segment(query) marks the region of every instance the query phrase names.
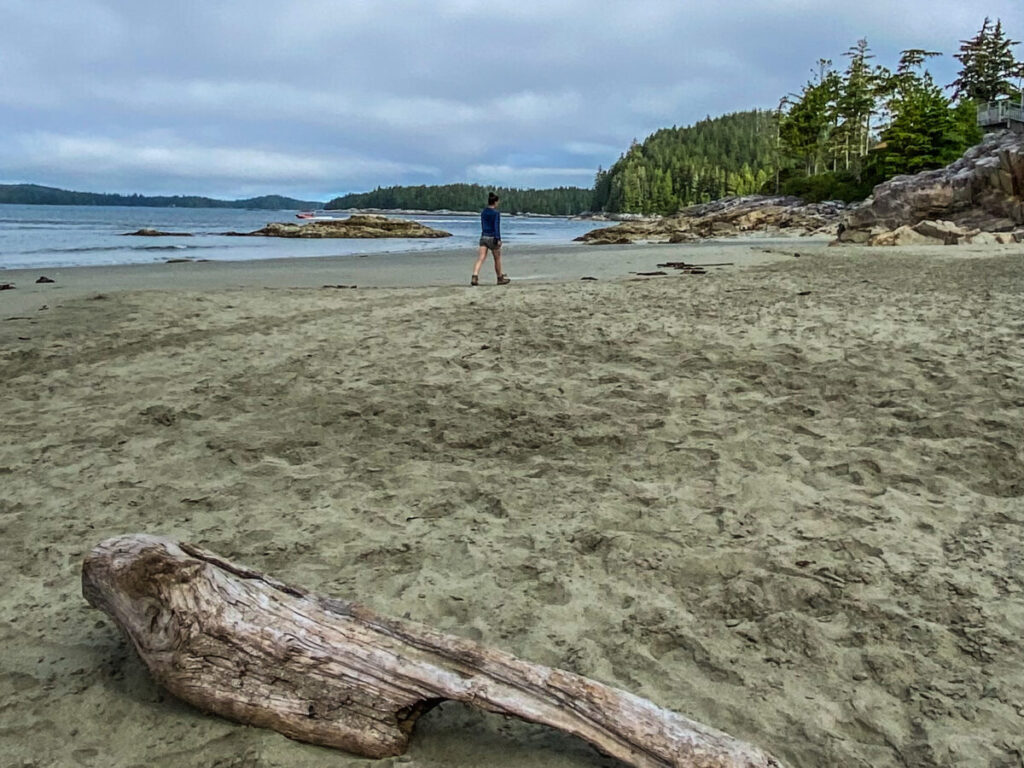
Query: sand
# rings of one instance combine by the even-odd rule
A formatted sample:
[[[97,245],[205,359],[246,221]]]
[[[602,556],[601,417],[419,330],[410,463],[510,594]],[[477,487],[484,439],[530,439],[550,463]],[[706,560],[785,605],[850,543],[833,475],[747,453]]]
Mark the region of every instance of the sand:
[[[772,263],[696,276],[514,284],[506,288],[230,288],[216,280],[144,291],[110,278],[100,297],[64,278],[40,312],[32,292],[17,313],[0,293],[0,584],[0,766],[416,767],[525,766],[617,766],[570,737],[447,703],[421,721],[408,756],[375,763],[204,715],[162,693],[105,616],[89,608],[80,596],[79,565],[91,545],[114,534],[145,531],[188,539],[292,582],[402,615],[624,688],[767,748],[791,766],[1020,766],[1024,750],[1024,248],[842,250],[800,244],[772,250]]]

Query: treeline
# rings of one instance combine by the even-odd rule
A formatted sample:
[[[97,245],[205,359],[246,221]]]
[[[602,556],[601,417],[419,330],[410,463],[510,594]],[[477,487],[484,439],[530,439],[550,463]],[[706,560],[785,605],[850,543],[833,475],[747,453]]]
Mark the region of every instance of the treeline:
[[[344,195],[328,202],[326,208],[330,210],[342,209],[429,210],[476,211],[485,206],[489,192],[494,191],[500,195],[502,210],[512,213],[535,213],[553,215],[575,215],[591,209],[592,190],[576,187],[562,187],[547,189],[492,188],[474,184],[448,184],[450,185],[380,187],[370,192]]]
[[[944,88],[934,81],[926,62],[943,54],[922,49],[904,49],[894,70],[875,64],[867,39],[862,39],[844,54],[849,63],[841,73],[828,58],[819,60],[815,75],[798,94],[783,98],[779,108],[782,191],[813,199],[832,197],[855,199],[867,197],[874,185],[900,174],[911,174],[948,165],[981,139],[982,133],[977,121],[977,105],[1001,98],[1020,95],[1013,82],[1021,73],[1011,47],[1017,44],[1006,36],[1001,23],[985,19],[976,36],[964,41],[955,57],[962,65],[957,79]]]
[[[659,130],[640,143],[634,141],[629,150],[608,170],[598,169],[591,209],[612,212],[671,213],[683,206],[709,201],[732,195],[743,195],[758,192],[774,177],[777,153],[777,117],[768,111],[747,111],[703,120],[692,126]]]
[[[813,200],[835,199],[858,200],[868,196],[875,185],[896,175],[915,173],[948,165],[981,139],[977,118],[977,105],[1007,97],[1020,100],[1017,84],[1024,71],[1012,52],[1017,42],[1008,38],[1000,22],[986,18],[976,35],[963,41],[954,58],[962,65],[956,81],[944,87],[936,83],[927,68],[928,61],[941,53],[920,49],[905,49],[893,69],[876,64],[867,40],[860,40],[844,54],[847,64],[840,72],[829,58],[819,60],[802,92],[784,97],[774,110],[741,112],[699,122],[692,126],[659,130],[641,142],[635,141],[609,170],[598,169],[591,209],[618,212],[670,214],[684,206],[732,195],[781,192]]]
[[[30,205],[118,206],[201,208],[221,208],[275,210],[291,210],[320,208],[321,202],[303,201],[276,195],[272,195],[229,201],[199,196],[146,196],[135,194],[130,195],[78,192],[31,184],[0,185],[0,203]]]

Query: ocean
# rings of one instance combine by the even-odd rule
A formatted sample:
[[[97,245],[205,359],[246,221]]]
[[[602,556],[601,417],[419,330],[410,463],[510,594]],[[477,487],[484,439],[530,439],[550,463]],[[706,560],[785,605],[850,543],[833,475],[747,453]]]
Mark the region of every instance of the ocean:
[[[229,231],[250,232],[274,221],[297,222],[294,211],[132,207],[0,205],[0,270],[7,269],[157,263],[175,259],[230,261],[375,254],[394,252],[474,249],[480,233],[479,217],[437,214],[402,216],[454,234],[452,238],[428,239],[332,240],[231,237],[221,234]],[[601,224],[557,218],[520,217],[503,214],[502,233],[509,246],[566,244]],[[189,237],[136,237],[124,235],[143,228],[193,235]]]

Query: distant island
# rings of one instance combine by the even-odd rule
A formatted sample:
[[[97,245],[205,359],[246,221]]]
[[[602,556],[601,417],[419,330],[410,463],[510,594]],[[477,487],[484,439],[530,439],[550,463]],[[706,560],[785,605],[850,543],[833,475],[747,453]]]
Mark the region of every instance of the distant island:
[[[370,192],[344,195],[327,202],[326,210],[369,209],[377,210],[476,211],[485,206],[488,192],[495,191],[502,197],[501,209],[508,213],[530,213],[560,216],[572,216],[590,210],[593,198],[593,189],[576,187],[560,187],[552,189],[525,189],[498,187],[487,187],[475,184],[457,183],[458,184],[380,187]]]
[[[476,211],[484,206],[490,190],[501,194],[503,210],[510,213],[532,213],[557,216],[569,216],[589,211],[594,190],[575,187],[562,187],[551,189],[522,189],[463,184],[379,187],[371,192],[349,194],[336,198],[325,204],[321,201],[304,201],[277,195],[269,195],[237,200],[223,200],[201,196],[148,196],[136,194],[127,195],[73,191],[33,184],[0,184],[0,204],[92,206],[116,206],[290,210],[341,210]]]
[[[71,191],[33,184],[0,184],[0,204],[43,205],[165,207],[194,208],[212,208],[282,210],[318,209],[323,203],[316,201],[304,201],[276,195],[269,195],[230,201],[198,196],[147,196],[135,194],[127,195]]]

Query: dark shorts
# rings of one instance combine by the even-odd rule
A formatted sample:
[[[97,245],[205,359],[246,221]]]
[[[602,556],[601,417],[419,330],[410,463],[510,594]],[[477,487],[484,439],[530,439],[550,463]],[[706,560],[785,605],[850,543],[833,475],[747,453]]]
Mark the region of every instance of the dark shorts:
[[[480,239],[479,244],[481,247],[485,247],[492,252],[499,250],[501,246],[497,239],[495,237],[483,236]]]

